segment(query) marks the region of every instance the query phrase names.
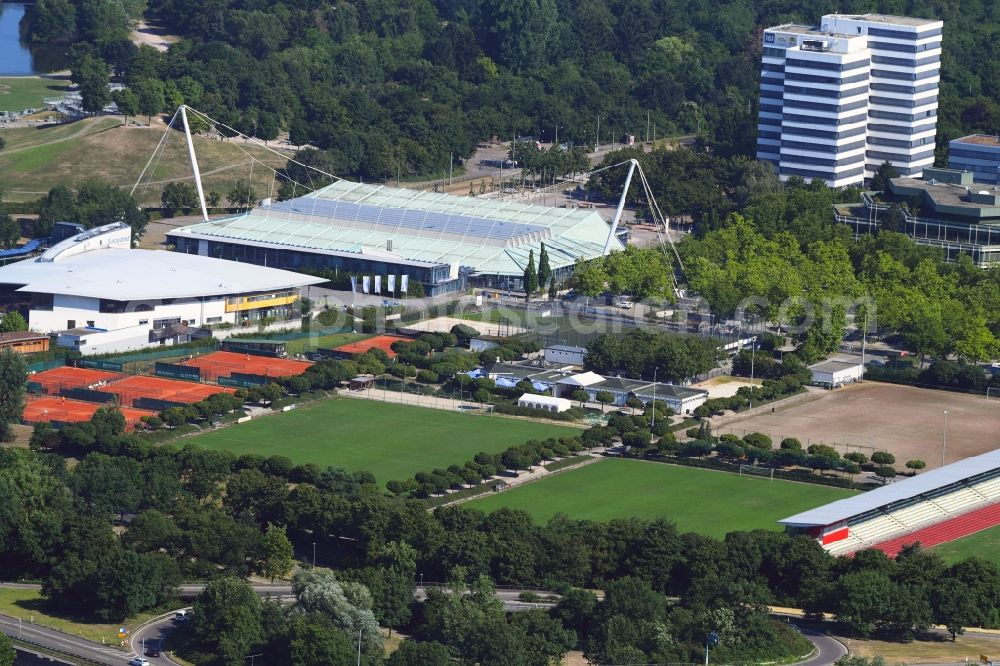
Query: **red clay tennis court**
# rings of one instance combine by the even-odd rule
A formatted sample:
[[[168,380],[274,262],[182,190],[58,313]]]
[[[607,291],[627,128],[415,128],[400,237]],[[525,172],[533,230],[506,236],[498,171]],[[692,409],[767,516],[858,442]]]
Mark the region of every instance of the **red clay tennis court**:
[[[100,389],[117,395],[121,405],[131,405],[137,398],[153,398],[172,402],[193,403],[203,400],[212,395],[223,392],[233,393],[234,390],[213,385],[168,379],[154,376],[136,375],[127,377]]]
[[[300,375],[314,364],[308,362],[224,351],[217,351],[183,361],[179,364],[186,366],[200,368],[202,379],[216,379],[221,376],[228,376],[234,373],[243,373],[270,377],[274,378]]]
[[[47,394],[58,394],[60,390],[66,389],[87,388],[95,387],[102,384],[111,382],[124,376],[119,373],[92,369],[64,366],[32,374],[28,377],[28,381],[40,385],[43,392]]]
[[[49,396],[41,397],[29,396],[24,412],[23,421],[28,424],[53,421],[62,422],[82,422],[89,421],[96,411],[104,405],[95,403],[85,402]],[[119,407],[129,428],[134,428],[142,416],[154,416],[156,412],[128,407]]]
[[[372,349],[379,349],[385,352],[390,358],[394,358],[396,354],[391,348],[392,344],[399,341],[413,341],[409,338],[389,335],[380,335],[374,337],[347,344],[334,348],[333,351],[340,355],[356,355],[363,354]]]

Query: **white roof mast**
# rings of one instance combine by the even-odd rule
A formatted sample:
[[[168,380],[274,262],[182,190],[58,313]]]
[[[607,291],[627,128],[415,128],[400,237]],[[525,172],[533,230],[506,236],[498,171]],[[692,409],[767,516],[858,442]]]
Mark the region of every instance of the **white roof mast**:
[[[208,216],[205,198],[200,174],[187,115],[187,105],[181,105],[180,109],[187,145],[200,205],[203,217],[203,221],[208,221]]]

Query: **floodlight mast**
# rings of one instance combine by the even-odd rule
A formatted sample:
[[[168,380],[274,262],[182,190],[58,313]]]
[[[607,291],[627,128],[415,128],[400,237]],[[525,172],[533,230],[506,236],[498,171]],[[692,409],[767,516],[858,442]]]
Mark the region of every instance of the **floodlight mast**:
[[[612,245],[624,207],[628,190],[635,170],[638,165],[638,161],[634,158],[630,160],[630,166],[626,178],[622,193],[603,251],[603,256],[610,254]]]
[[[201,178],[189,125],[187,114],[187,105],[181,105],[180,110],[183,123],[185,136],[186,140],[194,178],[200,205],[203,217],[203,221],[208,221],[208,216],[206,204]]]

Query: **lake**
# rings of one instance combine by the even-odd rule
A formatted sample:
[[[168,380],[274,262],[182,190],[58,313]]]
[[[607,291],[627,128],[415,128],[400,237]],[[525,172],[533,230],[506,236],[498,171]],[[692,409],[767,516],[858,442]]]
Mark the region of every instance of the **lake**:
[[[28,5],[20,3],[10,3],[0,2],[0,76],[23,76],[47,73],[67,68],[64,46],[29,45],[27,41],[22,41],[20,26]]]

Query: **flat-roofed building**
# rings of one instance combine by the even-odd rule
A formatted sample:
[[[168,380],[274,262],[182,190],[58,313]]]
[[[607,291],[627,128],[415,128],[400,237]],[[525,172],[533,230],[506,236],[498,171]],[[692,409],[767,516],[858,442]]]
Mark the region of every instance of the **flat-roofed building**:
[[[850,225],[856,234],[874,233],[880,229],[905,233],[918,243],[942,248],[948,261],[955,261],[962,254],[966,254],[981,268],[1000,263],[1000,186],[974,183],[972,172],[947,169],[929,168],[924,170],[922,178],[903,177],[891,179],[888,190],[877,200],[869,193],[864,193],[859,204],[851,207],[839,206],[835,216],[837,220]],[[910,205],[919,201],[919,214],[914,215]]]
[[[1000,185],[1000,136],[978,134],[955,139],[949,142],[949,168],[958,170],[971,172],[973,181],[977,183]]]
[[[0,295],[26,312],[31,330],[58,335],[57,344],[74,347],[84,354],[112,352],[185,342],[200,334],[210,335],[206,328],[218,323],[238,326],[273,320],[294,321],[298,316],[298,288],[324,281],[319,278],[273,269],[172,252],[131,249],[131,228],[122,222],[89,230],[61,241],[37,257],[0,267]]]
[[[560,208],[405,189],[340,180],[305,196],[258,207],[245,214],[168,231],[167,236],[177,251],[292,270],[327,270],[380,278],[381,293],[402,292],[401,276],[420,283],[428,296],[477,287],[521,290],[525,267],[532,252],[537,266],[543,243],[557,283],[570,277],[577,262],[602,257],[607,241],[613,251],[625,247],[616,236],[608,238],[612,228],[598,212],[576,208]]]

